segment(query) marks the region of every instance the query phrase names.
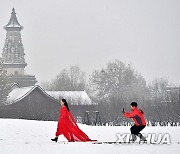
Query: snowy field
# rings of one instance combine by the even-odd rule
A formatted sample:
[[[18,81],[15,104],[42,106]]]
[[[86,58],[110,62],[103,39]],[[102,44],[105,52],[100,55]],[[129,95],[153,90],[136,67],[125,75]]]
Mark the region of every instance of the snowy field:
[[[53,138],[56,130],[57,122],[47,121],[20,120],[8,119],[0,119],[0,154],[100,154],[98,153],[107,154],[171,154],[180,154],[180,127],[147,127],[141,132],[146,133],[169,133],[171,140],[171,145],[164,144],[166,145],[154,144],[96,144],[79,142],[71,143],[64,143],[60,141],[67,141],[63,136],[60,137],[58,143],[54,143],[49,139]],[[98,139],[98,141],[117,141],[117,133],[129,133],[129,127],[111,126],[88,126],[80,124],[79,123],[79,127],[92,139]]]

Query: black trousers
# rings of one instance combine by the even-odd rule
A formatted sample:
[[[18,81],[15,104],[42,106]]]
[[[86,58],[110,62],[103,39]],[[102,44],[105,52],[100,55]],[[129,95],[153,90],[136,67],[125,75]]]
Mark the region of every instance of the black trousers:
[[[129,129],[131,130],[131,134],[137,135],[140,134],[140,130],[141,131],[146,127],[144,126],[138,126],[134,125]]]
[[[135,125],[130,128],[132,137],[132,141],[134,141],[138,138],[135,137],[138,136],[142,141],[146,141],[146,138],[139,132],[141,131],[146,127],[144,126],[137,126]]]

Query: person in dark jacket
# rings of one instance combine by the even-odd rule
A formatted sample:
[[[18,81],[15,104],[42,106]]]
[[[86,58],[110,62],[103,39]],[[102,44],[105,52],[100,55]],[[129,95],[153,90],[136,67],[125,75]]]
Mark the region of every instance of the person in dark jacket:
[[[136,141],[137,137],[135,136],[141,137],[139,138],[143,141],[146,141],[146,138],[139,132],[142,131],[146,126],[146,121],[144,117],[144,112],[136,107],[138,106],[136,102],[133,102],[129,105],[131,105],[131,111],[130,113],[126,112],[125,111],[123,107],[123,112],[122,110],[124,116],[128,118],[132,118],[132,119],[134,122],[135,123],[130,129],[132,137],[132,140],[130,141]]]

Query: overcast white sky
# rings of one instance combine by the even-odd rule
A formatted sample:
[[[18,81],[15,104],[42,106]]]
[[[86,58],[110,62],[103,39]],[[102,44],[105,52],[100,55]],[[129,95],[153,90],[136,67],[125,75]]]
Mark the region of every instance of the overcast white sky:
[[[90,73],[94,70],[105,67],[106,63],[115,59],[119,59],[127,64],[130,63],[144,76],[148,82],[157,77],[163,77],[180,86],[180,0],[0,0],[0,48],[2,49],[4,45],[6,32],[3,28],[8,22],[11,14],[12,8],[14,7],[20,24],[25,27],[21,33],[26,55],[25,57],[28,64],[26,71],[29,74],[34,74],[39,81],[47,81],[53,78],[64,68],[68,68],[72,65],[78,64],[83,71]]]

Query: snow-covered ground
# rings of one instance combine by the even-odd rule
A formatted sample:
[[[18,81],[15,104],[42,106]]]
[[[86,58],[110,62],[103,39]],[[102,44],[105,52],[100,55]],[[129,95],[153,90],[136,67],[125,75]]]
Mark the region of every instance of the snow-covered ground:
[[[171,140],[171,145],[149,144],[96,144],[79,142],[71,143],[64,143],[60,142],[67,140],[62,136],[60,137],[58,143],[54,143],[49,139],[53,138],[56,130],[57,122],[47,121],[20,120],[14,119],[0,119],[0,154],[100,154],[98,153],[107,154],[167,154],[180,154],[180,127],[147,127],[141,132],[146,133],[169,133]],[[79,127],[92,139],[98,139],[98,141],[117,141],[117,133],[129,133],[129,127],[111,126],[88,126],[80,124],[79,123]]]

